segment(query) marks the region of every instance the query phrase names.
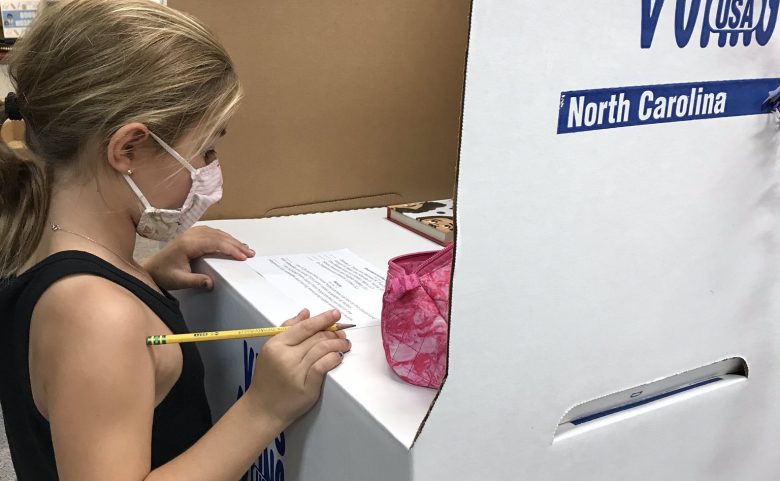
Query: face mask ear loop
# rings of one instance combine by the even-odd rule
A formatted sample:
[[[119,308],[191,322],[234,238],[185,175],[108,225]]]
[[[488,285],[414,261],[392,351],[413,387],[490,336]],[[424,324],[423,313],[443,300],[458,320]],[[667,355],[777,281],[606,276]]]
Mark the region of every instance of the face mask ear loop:
[[[193,175],[196,171],[182,156],[166,143],[156,135],[153,132],[149,131],[150,136],[172,156],[177,160]]]
[[[129,176],[125,174],[126,175],[122,175],[130,187],[142,203],[145,209],[152,209],[151,205],[143,194],[140,190],[137,185]]]

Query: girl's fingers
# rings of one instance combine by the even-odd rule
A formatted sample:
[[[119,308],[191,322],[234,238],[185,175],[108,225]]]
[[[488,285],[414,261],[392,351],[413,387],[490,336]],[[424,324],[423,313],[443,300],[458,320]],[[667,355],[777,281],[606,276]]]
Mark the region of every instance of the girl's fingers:
[[[210,253],[217,253],[229,256],[237,260],[246,260],[248,256],[237,241],[233,242],[220,236],[221,237],[214,237],[210,238],[209,247],[211,251]]]
[[[321,341],[313,345],[303,358],[302,365],[307,370],[321,359],[331,353],[347,353],[351,348],[350,342],[345,339],[340,339],[330,339]]]
[[[240,241],[228,233],[221,230],[215,229],[215,233],[227,242],[228,242],[244,253],[248,257],[254,257],[255,253],[247,244]]]
[[[211,289],[213,286],[213,282],[210,277],[204,274],[198,274],[187,272],[183,270],[178,270],[171,274],[171,279],[178,289],[188,288]]]
[[[242,243],[240,248],[241,248],[243,252],[248,256],[246,257],[254,257],[255,255],[255,251],[249,247],[246,243]]]
[[[288,320],[283,323],[281,326],[290,327],[310,317],[310,313],[308,309],[304,308],[298,313],[295,317]]]
[[[343,354],[338,352],[331,352],[324,356],[312,365],[307,374],[305,383],[308,385],[311,384],[311,387],[320,390],[325,374],[340,365],[343,360]]]
[[[321,331],[316,333],[296,346],[295,346],[299,361],[302,360],[315,345],[321,342],[338,339],[336,333],[328,331]]]
[[[220,230],[207,227],[202,227],[202,234],[198,237],[201,239],[203,254],[213,254],[217,253],[230,256],[238,260],[246,260],[246,258],[252,257],[256,254],[248,245],[241,242],[229,234]]]
[[[340,313],[336,310],[332,310],[307,319],[302,320],[294,325],[290,329],[283,333],[276,336],[282,342],[288,345],[293,346],[298,345],[320,332],[325,330],[337,322],[340,317]]]
[[[337,338],[336,332],[325,330],[319,331],[314,334],[297,345],[302,348],[303,353],[308,352],[316,343],[328,340]]]

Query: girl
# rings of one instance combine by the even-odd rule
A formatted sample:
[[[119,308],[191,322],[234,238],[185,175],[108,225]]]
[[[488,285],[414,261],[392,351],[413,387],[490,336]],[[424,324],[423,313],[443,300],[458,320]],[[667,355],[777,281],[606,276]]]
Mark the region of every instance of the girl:
[[[192,344],[146,347],[144,340],[149,335],[187,331],[176,301],[166,291],[188,287],[212,288],[212,279],[189,272],[190,259],[217,252],[243,261],[255,253],[224,232],[203,228],[186,230],[222,193],[221,171],[214,146],[239,103],[241,92],[235,70],[225,50],[196,19],[146,0],[64,0],[47,4],[11,55],[9,69],[27,128],[28,155],[0,147],[0,397],[14,464],[20,481],[237,480],[278,433],[312,406],[318,397],[324,375],[339,364],[350,343],[344,337],[322,330],[339,320],[338,311],[310,317],[306,309],[287,323],[293,328],[265,343],[250,390],[212,427],[204,391],[202,362]],[[136,234],[159,240],[179,237],[143,266],[132,258]]]

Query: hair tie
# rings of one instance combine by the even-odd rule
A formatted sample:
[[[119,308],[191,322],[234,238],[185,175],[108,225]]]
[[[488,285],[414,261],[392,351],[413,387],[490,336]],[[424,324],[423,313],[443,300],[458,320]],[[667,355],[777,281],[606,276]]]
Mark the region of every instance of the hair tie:
[[[15,92],[9,92],[5,99],[5,109],[6,117],[10,120],[22,120],[23,118],[21,114],[20,105],[20,101],[18,97]]]

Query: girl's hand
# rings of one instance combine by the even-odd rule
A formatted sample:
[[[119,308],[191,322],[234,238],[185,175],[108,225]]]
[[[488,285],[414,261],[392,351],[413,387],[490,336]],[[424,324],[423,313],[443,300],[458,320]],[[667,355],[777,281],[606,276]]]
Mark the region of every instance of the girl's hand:
[[[192,273],[190,265],[191,261],[205,255],[214,254],[226,255],[237,260],[245,260],[255,255],[253,250],[230,235],[222,231],[204,226],[199,226],[191,228],[169,243],[159,252],[145,262],[144,267],[159,286],[167,290],[174,290],[188,288],[197,288],[210,289],[214,286],[212,280],[208,275]]]
[[[323,331],[339,320],[341,314],[337,311],[329,311],[310,318],[308,310],[304,309],[296,317],[283,324],[292,328],[268,340],[263,347],[257,362],[252,382],[246,394],[252,397],[252,403],[263,416],[269,417],[284,428],[309,410],[319,398],[325,374],[340,364],[345,353],[351,349],[351,344],[342,332]]]

